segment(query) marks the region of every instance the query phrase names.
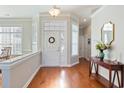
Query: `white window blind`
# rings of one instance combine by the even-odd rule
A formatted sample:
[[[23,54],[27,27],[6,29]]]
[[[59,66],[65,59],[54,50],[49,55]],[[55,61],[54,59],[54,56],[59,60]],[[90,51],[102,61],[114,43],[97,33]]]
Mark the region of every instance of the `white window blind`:
[[[13,55],[17,55],[22,54],[22,35],[23,27],[0,27],[0,48],[7,47],[11,47],[12,48],[11,53]]]

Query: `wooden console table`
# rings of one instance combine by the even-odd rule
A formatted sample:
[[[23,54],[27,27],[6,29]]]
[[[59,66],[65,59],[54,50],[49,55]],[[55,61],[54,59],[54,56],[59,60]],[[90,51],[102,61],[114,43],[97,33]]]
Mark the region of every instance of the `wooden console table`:
[[[90,59],[89,72],[89,78],[91,75],[96,77],[96,79],[100,81],[100,82],[105,83],[104,81],[102,82],[102,79],[99,78],[101,77],[105,80],[106,80],[107,85],[105,86],[107,87],[111,87],[109,88],[114,87],[114,84],[116,75],[117,75],[118,83],[118,87],[123,87],[123,68],[124,64],[120,63],[121,62],[116,62],[116,63],[112,61],[108,60],[104,60],[102,61],[97,57],[93,57]],[[101,66],[109,70],[109,81],[103,77],[98,73],[99,71],[99,66]],[[92,70],[94,66],[95,73],[92,73]],[[112,77],[112,71],[114,71],[113,79]],[[119,78],[119,70],[121,73]]]

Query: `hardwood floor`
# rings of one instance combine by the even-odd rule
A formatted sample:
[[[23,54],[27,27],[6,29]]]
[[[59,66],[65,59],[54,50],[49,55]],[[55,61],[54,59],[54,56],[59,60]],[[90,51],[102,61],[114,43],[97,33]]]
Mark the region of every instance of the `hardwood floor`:
[[[68,88],[101,88],[105,87],[94,79],[93,78],[89,78],[88,63],[86,60],[82,59],[80,59],[80,63],[74,66],[69,68],[70,67],[66,68],[53,67],[45,68],[41,68],[37,74],[28,87],[29,88],[63,88],[61,87]]]

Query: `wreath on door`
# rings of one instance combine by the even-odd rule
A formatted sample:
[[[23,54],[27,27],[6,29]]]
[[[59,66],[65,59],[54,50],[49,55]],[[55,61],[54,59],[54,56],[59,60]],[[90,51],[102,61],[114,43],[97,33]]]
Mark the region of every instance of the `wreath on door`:
[[[54,37],[50,37],[48,41],[50,42],[48,43],[54,43],[55,42],[55,38]]]

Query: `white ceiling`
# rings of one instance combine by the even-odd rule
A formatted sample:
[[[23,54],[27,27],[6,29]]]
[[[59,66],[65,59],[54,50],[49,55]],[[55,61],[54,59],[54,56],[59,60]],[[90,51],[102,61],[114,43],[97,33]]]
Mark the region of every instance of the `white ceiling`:
[[[51,5],[0,5],[0,17],[31,17],[36,15],[40,13],[38,12],[48,12],[50,8],[51,9],[53,6]],[[61,12],[66,12],[73,13],[79,16],[80,18],[80,24],[84,26],[89,23],[90,17],[93,12],[97,9],[101,7],[102,6],[92,5],[57,5],[57,8],[58,6],[61,10]],[[88,20],[85,22],[83,22],[84,17],[85,18]]]

